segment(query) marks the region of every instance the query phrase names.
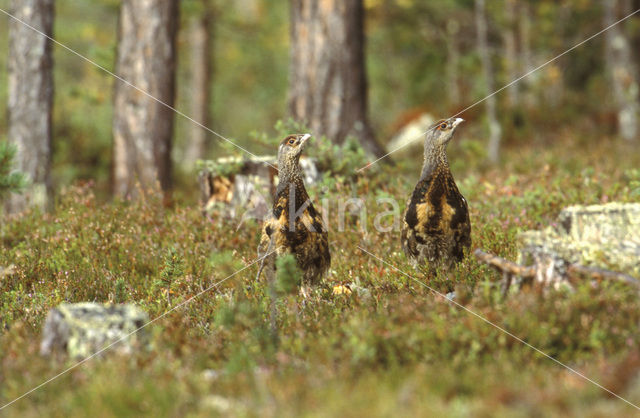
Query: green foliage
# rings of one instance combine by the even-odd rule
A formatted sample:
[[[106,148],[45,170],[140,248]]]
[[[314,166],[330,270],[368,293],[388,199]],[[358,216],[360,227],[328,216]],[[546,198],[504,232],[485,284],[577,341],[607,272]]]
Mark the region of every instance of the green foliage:
[[[160,273],[160,282],[165,288],[169,289],[170,292],[175,281],[184,275],[184,266],[183,261],[176,248],[172,246],[167,249],[164,259],[163,267]]]
[[[236,161],[229,162],[222,164],[212,160],[198,160],[196,163],[196,169],[200,172],[212,173],[214,175],[225,176],[229,176],[238,172],[242,166],[242,159],[240,158]]]
[[[287,254],[276,259],[276,280],[275,287],[277,292],[284,294],[290,294],[296,292],[302,281],[302,273],[297,264],[295,257],[291,254]]]
[[[635,199],[640,199],[640,169],[630,169],[624,173],[629,180],[630,196]]]
[[[114,284],[114,298],[113,298],[115,303],[124,303],[127,299],[127,286],[126,281],[122,278],[117,278]]]
[[[22,173],[12,169],[16,151],[16,147],[6,141],[0,141],[0,199],[9,193],[19,193],[27,186],[28,182],[27,177]]]

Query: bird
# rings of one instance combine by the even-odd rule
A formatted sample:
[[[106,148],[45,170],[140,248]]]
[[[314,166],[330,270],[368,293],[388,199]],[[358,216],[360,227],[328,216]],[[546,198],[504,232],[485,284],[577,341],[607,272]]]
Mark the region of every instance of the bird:
[[[256,279],[259,279],[263,269],[268,280],[272,283],[276,272],[276,258],[285,254],[293,254],[303,275],[302,286],[317,285],[329,269],[331,261],[328,238],[328,231],[324,224],[321,214],[316,210],[306,190],[299,162],[300,156],[311,134],[293,134],[286,137],[281,141],[278,150],[278,170],[279,182],[275,193],[272,211],[263,225],[258,251],[258,256],[261,262]]]
[[[424,160],[419,180],[408,200],[402,223],[401,240],[403,250],[413,267],[418,269],[426,264],[432,272],[440,268],[449,269],[462,260],[471,245],[471,227],[467,202],[460,192],[451,173],[446,153],[446,148],[456,129],[464,120],[459,117],[438,121],[428,129],[424,142]]]

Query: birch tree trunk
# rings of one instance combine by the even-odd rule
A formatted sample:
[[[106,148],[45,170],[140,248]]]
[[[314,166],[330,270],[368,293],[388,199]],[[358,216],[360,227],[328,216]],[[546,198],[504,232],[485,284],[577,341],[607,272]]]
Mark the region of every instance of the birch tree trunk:
[[[136,196],[135,183],[139,182],[143,191],[154,187],[158,182],[167,197],[170,189],[172,176],[171,155],[174,115],[171,109],[123,82],[116,81],[114,94],[113,143],[113,192],[119,196]],[[175,42],[178,25],[178,0],[122,0],[119,21],[119,38],[117,54],[116,73],[124,79],[169,106],[173,106],[175,93],[175,73],[176,59]]]
[[[484,0],[475,0],[475,15],[477,34],[477,46],[481,58],[486,88],[487,95],[491,95],[486,100],[487,117],[490,136],[488,146],[488,158],[492,163],[496,163],[499,158],[499,151],[501,139],[501,128],[496,116],[496,100],[493,94],[494,90],[494,79],[493,70],[488,42],[486,13]]]
[[[212,14],[210,10],[209,0],[202,0],[203,8],[203,13],[192,20],[189,30],[189,35],[191,51],[191,78],[190,83],[191,105],[191,116],[197,121],[208,127],[210,123],[209,104],[211,96],[210,85],[212,67],[211,62],[211,36]],[[193,123],[190,130],[190,138],[186,146],[184,162],[186,168],[192,170],[196,161],[204,158],[207,150],[207,131]]]
[[[289,112],[294,119],[306,123],[315,135],[323,134],[336,143],[342,143],[349,134],[357,137],[364,149],[377,156],[384,155],[384,150],[376,141],[367,116],[367,80],[364,59],[364,12],[362,0],[290,0],[291,22],[291,41],[289,95]]]
[[[15,194],[8,196],[5,209],[9,213],[20,212],[31,206],[46,208],[51,197],[50,164],[51,158],[53,78],[52,44],[47,38],[13,19],[9,19],[8,84],[8,140],[17,146],[16,164],[15,168],[23,172],[29,177],[31,184],[21,195]],[[54,0],[12,0],[11,5],[12,14],[37,30],[49,36],[53,36]]]
[[[616,25],[605,32],[605,56],[607,71],[611,82],[616,109],[619,135],[626,140],[638,140],[638,114],[640,109],[639,98],[639,89],[637,68],[633,59],[629,40],[624,33],[624,26]],[[617,8],[622,2],[615,0],[602,0],[604,23],[607,27],[618,20]]]

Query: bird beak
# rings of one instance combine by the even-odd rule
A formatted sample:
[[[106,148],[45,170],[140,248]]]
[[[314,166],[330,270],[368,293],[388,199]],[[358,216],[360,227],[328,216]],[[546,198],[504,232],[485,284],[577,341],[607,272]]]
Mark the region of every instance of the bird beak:
[[[312,135],[308,133],[303,135],[298,139],[298,145],[304,145],[311,136]]]
[[[455,128],[461,123],[464,122],[464,119],[460,118],[456,118],[452,123],[452,127]]]

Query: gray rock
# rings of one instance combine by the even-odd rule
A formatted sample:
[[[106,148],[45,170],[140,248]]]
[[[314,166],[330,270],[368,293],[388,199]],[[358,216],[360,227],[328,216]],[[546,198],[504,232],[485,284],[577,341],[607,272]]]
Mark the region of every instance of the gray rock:
[[[521,234],[520,239],[521,245],[520,264],[527,266],[537,266],[536,280],[550,284],[557,284],[564,281],[567,276],[567,270],[572,264],[610,270],[638,278],[640,274],[640,203],[614,203],[588,206],[572,206],[561,211],[557,223],[541,231],[528,231]]]
[[[127,304],[118,305],[91,303],[79,303],[75,304],[63,304],[51,310],[46,318],[41,345],[41,355],[48,355],[55,353],[67,353],[71,358],[79,359],[88,357],[117,341],[123,339],[108,349],[124,354],[129,354],[135,349],[146,345],[148,340],[145,329],[135,332],[149,321],[148,315],[135,305]]]

